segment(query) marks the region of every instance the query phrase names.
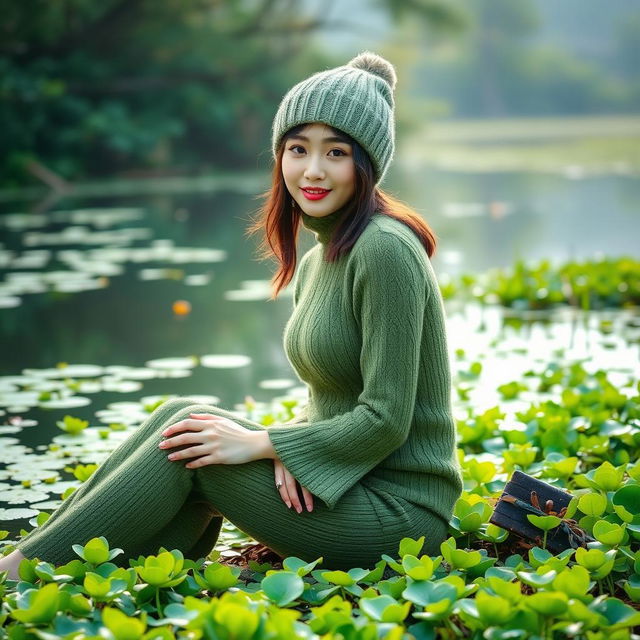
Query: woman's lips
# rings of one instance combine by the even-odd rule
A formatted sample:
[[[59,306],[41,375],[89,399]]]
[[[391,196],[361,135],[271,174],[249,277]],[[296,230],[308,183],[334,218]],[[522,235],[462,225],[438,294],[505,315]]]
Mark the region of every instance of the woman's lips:
[[[303,188],[301,190],[303,193],[305,198],[309,200],[319,200],[323,198],[330,193],[331,190],[318,190],[308,191]]]

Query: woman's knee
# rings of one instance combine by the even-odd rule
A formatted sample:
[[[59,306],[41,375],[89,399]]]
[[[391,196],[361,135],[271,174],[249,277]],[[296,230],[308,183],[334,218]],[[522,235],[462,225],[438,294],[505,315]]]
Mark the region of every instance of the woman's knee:
[[[149,434],[158,434],[173,424],[187,417],[189,413],[193,411],[196,404],[193,399],[186,397],[175,397],[164,402],[153,410],[153,411],[141,426],[144,431]]]

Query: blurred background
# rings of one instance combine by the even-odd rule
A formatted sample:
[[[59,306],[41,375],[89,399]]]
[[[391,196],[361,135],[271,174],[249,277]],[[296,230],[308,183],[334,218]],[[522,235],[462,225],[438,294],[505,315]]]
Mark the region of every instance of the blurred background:
[[[53,383],[29,384],[30,376],[64,362],[110,367],[111,386],[102,384],[105,402],[140,388],[113,382],[119,366],[140,367],[153,360],[208,355],[244,356],[190,376],[185,361],[164,360],[144,388],[150,393],[211,394],[229,408],[251,394],[263,400],[298,383],[282,351],[281,334],[291,308],[290,290],[276,301],[266,301],[274,265],[256,258],[257,237],[246,237],[247,226],[270,179],[270,123],[286,89],[314,72],[342,64],[366,48],[392,60],[398,72],[396,157],[383,187],[416,208],[433,226],[441,242],[433,262],[439,277],[477,273],[521,259],[558,261],[637,253],[640,194],[640,8],[635,0],[446,0],[352,0],[348,2],[272,0],[63,0],[52,2],[3,0],[0,46],[0,324],[3,406],[10,415],[30,406],[25,389],[42,404],[65,394]],[[303,231],[299,256],[316,241]]]

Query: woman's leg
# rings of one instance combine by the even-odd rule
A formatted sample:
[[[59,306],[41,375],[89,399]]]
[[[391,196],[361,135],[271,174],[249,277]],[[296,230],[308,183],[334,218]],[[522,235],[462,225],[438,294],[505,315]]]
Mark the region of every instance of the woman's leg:
[[[19,542],[17,548],[28,557],[37,557],[59,564],[75,557],[70,545],[83,543],[96,536],[105,536],[112,547],[123,547],[125,559],[141,548],[156,553],[156,545],[206,556],[216,542],[220,521],[211,509],[222,515],[243,531],[282,556],[294,555],[309,561],[323,556],[323,568],[372,567],[384,552],[395,556],[401,537],[427,534],[430,548],[423,552],[433,553],[446,533],[446,526],[439,519],[385,494],[372,490],[359,483],[346,492],[334,508],[330,509],[316,497],[313,511],[299,514],[285,505],[275,487],[273,462],[263,459],[240,465],[216,465],[187,469],[183,461],[170,462],[158,445],[163,430],[194,412],[214,414],[229,418],[250,429],[262,429],[259,425],[213,406],[193,403],[188,397],[167,401],[154,411],[135,433],[117,448],[82,486],[38,529]],[[194,491],[208,503],[194,520],[197,524],[185,531],[179,518]]]
[[[195,512],[185,503],[193,488],[194,471],[167,460],[166,453],[157,447],[162,438],[161,432],[168,426],[186,417],[196,406],[201,411],[211,411],[210,405],[196,405],[190,398],[177,398],[166,402],[157,408],[127,440],[120,444],[87,480],[52,514],[48,521],[17,543],[17,548],[27,557],[37,557],[59,565],[76,557],[71,544],[84,544],[93,537],[105,535],[111,547],[121,547],[129,557],[134,550],[144,548],[146,540],[156,537],[161,546],[166,546],[158,534],[165,530],[167,534],[166,542],[175,548],[189,551],[212,522],[213,512],[210,507],[198,507]],[[189,527],[177,522],[177,518],[189,514]]]
[[[446,538],[447,526],[439,517],[385,492],[357,483],[343,495],[333,509],[329,509],[319,498],[314,497],[312,513],[304,510],[299,514],[286,506],[275,487],[273,463],[267,460],[259,460],[243,465],[211,465],[197,469],[199,486],[209,498],[214,507],[239,529],[283,557],[294,556],[310,562],[322,556],[322,568],[347,570],[355,567],[372,568],[384,553],[396,558],[400,541],[405,537],[418,538],[425,534],[426,540],[422,553],[438,555],[440,543]]]
[[[185,557],[196,560],[209,554],[217,542],[222,525],[223,518],[199,492],[192,491],[179,511],[160,531],[145,540],[140,547],[131,549],[130,554],[135,557],[139,555],[156,555],[160,546],[169,549],[181,548]],[[194,541],[191,547],[187,549],[184,545],[185,539]]]

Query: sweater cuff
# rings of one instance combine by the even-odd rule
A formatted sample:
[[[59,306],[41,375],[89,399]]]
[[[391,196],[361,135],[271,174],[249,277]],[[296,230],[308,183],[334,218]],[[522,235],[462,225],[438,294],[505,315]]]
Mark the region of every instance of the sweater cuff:
[[[290,473],[295,477],[298,482],[315,496],[323,501],[329,509],[333,509],[340,498],[369,468],[355,464],[338,467],[334,466],[328,471],[328,466],[322,458],[320,453],[309,440],[308,435],[304,433],[306,427],[297,425],[292,427],[280,426],[267,428],[267,432],[278,457]]]

